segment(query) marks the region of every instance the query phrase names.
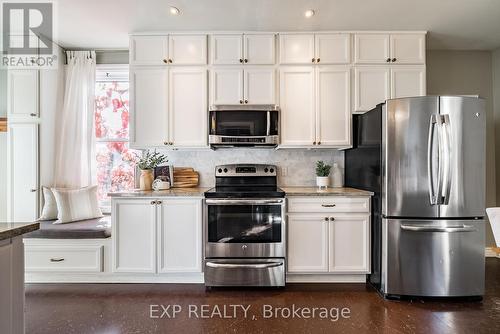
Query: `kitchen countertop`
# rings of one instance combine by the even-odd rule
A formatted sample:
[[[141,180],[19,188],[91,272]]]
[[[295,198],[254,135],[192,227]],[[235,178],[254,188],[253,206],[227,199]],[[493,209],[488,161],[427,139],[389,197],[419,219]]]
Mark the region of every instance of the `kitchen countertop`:
[[[318,187],[281,187],[285,192],[287,196],[372,196],[373,192],[352,188],[346,187],[338,188],[334,188],[330,187],[326,189],[319,190]]]
[[[39,229],[39,222],[23,223],[0,223],[0,241],[3,240],[8,239],[24,234],[34,231]]]
[[[180,196],[184,196],[188,197],[193,196],[204,196],[204,192],[211,188],[205,187],[193,187],[191,188],[172,188],[168,190],[156,191],[146,191],[136,190],[120,192],[116,192],[108,193],[108,196],[115,198],[138,197],[167,197],[171,196],[173,197]]]

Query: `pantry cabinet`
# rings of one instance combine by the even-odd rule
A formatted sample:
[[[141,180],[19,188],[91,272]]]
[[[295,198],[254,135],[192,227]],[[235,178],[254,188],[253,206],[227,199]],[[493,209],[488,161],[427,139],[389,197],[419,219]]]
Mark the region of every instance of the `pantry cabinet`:
[[[203,67],[177,67],[169,69],[162,67],[135,67],[130,70],[131,104],[132,121],[131,126],[131,147],[142,148],[150,146],[165,146],[169,148],[196,147],[207,147],[207,127],[206,123],[207,99],[207,70]],[[192,121],[197,118],[197,122]]]
[[[280,104],[282,109],[281,118],[281,147],[345,147],[350,145],[351,141],[350,72],[350,68],[346,66],[321,66],[315,67],[309,66],[307,67],[281,67],[280,72]]]
[[[238,104],[276,104],[275,94],[276,90],[275,68],[266,66],[244,68],[218,68],[212,69],[210,83],[211,96],[210,100],[212,105],[223,104],[237,105]]]
[[[251,34],[216,34],[211,36],[211,63],[217,65],[231,65],[238,64],[261,65],[271,65],[275,63],[275,35],[266,33],[255,33]]]
[[[350,63],[350,47],[351,45],[350,34],[346,33],[319,33],[317,34],[280,34],[280,64],[344,64]]]
[[[370,272],[370,214],[369,197],[350,198],[330,196],[332,197],[289,197],[288,228],[288,273],[311,274],[366,274]]]
[[[130,66],[143,65],[202,65],[207,63],[207,35],[203,34],[172,34],[170,35],[142,35],[132,36],[130,40]]]
[[[188,273],[192,272],[201,273],[202,251],[202,210],[200,198],[151,198],[143,199],[136,198],[132,199],[112,199],[112,230],[113,235],[112,254],[112,271],[119,273]]]
[[[39,115],[39,70],[7,70],[7,93],[8,91],[7,104],[8,115],[9,120],[31,120],[36,119]]]
[[[406,33],[384,34],[360,33],[354,35],[354,62],[358,64],[381,64],[385,63],[398,64],[425,64],[425,34],[410,34]]]
[[[370,110],[378,104],[383,102],[388,99],[415,96],[422,96],[426,94],[426,75],[425,66],[356,66],[354,70],[354,112],[362,112]]]

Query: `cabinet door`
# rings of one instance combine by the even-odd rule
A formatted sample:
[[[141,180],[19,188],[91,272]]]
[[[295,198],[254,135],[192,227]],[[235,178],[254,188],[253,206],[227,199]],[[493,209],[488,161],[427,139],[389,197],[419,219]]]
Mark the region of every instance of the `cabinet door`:
[[[169,35],[169,62],[174,65],[200,65],[207,64],[207,35]]]
[[[112,200],[112,248],[113,272],[144,273],[156,273],[156,206],[151,199],[129,199],[123,200]]]
[[[391,69],[391,98],[398,98],[416,96],[422,96],[426,95],[426,73],[425,66],[393,66]]]
[[[224,65],[239,64],[243,62],[243,43],[242,38],[244,37],[240,34],[224,34],[222,35],[212,35],[211,38],[210,48],[211,50],[211,63]]]
[[[316,59],[317,63],[324,64],[348,64],[351,62],[350,57],[351,38],[350,34],[315,34],[315,51]]]
[[[202,272],[202,214],[201,199],[162,199],[159,207],[158,236],[159,272],[167,273],[170,272]]]
[[[354,111],[361,112],[370,110],[380,103],[381,103],[390,98],[390,69],[386,66],[378,66],[370,67],[355,67],[354,107]]]
[[[276,89],[275,82],[275,72],[274,68],[258,67],[260,68],[245,68],[244,73],[244,93],[245,103],[252,104],[275,104],[275,93]]]
[[[310,64],[314,62],[313,59],[315,58],[314,51],[314,34],[284,34],[279,36],[280,46],[280,64]]]
[[[327,259],[328,251],[328,221],[325,221],[325,217],[320,215],[288,215],[288,239],[287,243],[288,253],[288,272],[293,273],[328,272],[328,263]]]
[[[390,36],[391,56],[391,63],[396,64],[425,64],[425,34],[393,34]]]
[[[270,65],[275,63],[275,34],[245,34],[243,38],[244,38],[244,57],[245,63],[252,64],[266,65]]]
[[[329,230],[329,271],[339,273],[369,273],[370,269],[370,260],[369,256],[370,240],[370,216],[339,215],[334,217],[334,221],[330,221]]]
[[[351,141],[351,118],[350,95],[350,68],[345,66],[321,66],[317,68],[316,77],[316,97],[317,125],[316,140],[319,146],[348,146]]]
[[[39,74],[38,70],[10,70],[7,72],[8,78],[8,101],[7,110],[9,119],[25,119],[38,117],[39,113]]]
[[[168,36],[132,36],[130,39],[130,65],[161,65],[166,63],[168,59]]]
[[[311,65],[306,67],[280,67],[280,80],[281,132],[281,142],[282,146],[311,146],[315,140],[315,121],[314,98],[314,69]]]
[[[33,221],[38,218],[38,173],[39,169],[38,156],[38,124],[34,123],[9,123],[8,128],[8,139],[7,143],[8,151],[8,191],[7,195],[8,201],[8,220],[14,222],[22,222]]]
[[[176,146],[202,147],[207,145],[207,79],[207,71],[204,66],[203,68],[196,67],[184,68],[174,68],[169,71],[169,110],[170,140]]]
[[[150,146],[161,146],[164,142],[168,140],[168,107],[167,103],[168,85],[168,70],[165,68],[151,67],[153,68],[131,68],[130,73],[131,99],[131,115],[132,113],[131,132],[132,146],[138,148]]]
[[[241,104],[243,101],[243,69],[213,69],[211,72],[211,83],[210,87],[211,91],[211,104]]]
[[[387,63],[390,56],[390,40],[389,35],[385,34],[355,34],[354,41],[354,59],[355,63]]]

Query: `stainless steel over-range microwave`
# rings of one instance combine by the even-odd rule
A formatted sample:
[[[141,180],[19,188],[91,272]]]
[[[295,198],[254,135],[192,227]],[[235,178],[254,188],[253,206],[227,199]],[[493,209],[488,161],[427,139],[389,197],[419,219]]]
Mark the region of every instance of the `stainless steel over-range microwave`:
[[[279,141],[279,108],[274,105],[254,105],[250,106],[246,105],[241,106],[237,105],[215,105],[210,108],[209,115],[209,143],[212,148],[223,147],[249,146],[258,147],[274,147],[278,145]]]

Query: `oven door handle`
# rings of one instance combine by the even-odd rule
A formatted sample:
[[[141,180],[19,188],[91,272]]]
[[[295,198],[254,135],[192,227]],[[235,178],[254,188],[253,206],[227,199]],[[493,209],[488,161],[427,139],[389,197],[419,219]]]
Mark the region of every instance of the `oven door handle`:
[[[281,199],[257,200],[242,200],[222,199],[206,199],[206,204],[211,205],[248,205],[257,204],[255,205],[262,204],[283,204],[285,200]]]
[[[246,269],[261,269],[272,268],[276,267],[283,266],[283,262],[258,263],[248,264],[223,263],[207,262],[206,265],[207,267],[216,268],[237,269],[245,268]]]

